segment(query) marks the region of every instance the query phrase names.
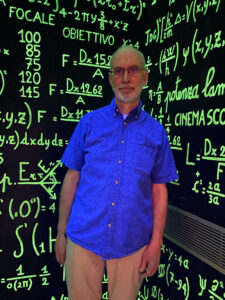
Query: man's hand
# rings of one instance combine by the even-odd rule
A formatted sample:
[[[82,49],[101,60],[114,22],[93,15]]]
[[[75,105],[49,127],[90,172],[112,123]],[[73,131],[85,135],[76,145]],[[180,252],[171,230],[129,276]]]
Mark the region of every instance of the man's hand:
[[[64,234],[58,234],[56,238],[55,247],[55,251],[56,259],[59,264],[64,264],[64,263],[66,259],[66,249],[67,239]]]
[[[68,169],[64,179],[60,195],[59,218],[57,230],[57,235],[55,245],[55,249],[56,259],[58,263],[62,264],[65,262],[66,258],[66,250],[67,238],[65,237],[65,233],[72,206],[77,188],[78,188],[80,177],[80,172],[72,169]]]
[[[156,272],[160,263],[161,249],[161,247],[162,246],[151,243],[145,248],[142,258],[142,259],[139,270],[142,274],[144,277],[153,276]]]
[[[160,184],[152,184],[152,188],[153,220],[153,230],[150,243],[145,249],[142,258],[141,264],[139,270],[144,277],[151,276],[155,274],[160,263],[161,250],[161,246],[163,241],[163,233],[166,221],[167,210],[168,204],[167,188],[165,183]]]

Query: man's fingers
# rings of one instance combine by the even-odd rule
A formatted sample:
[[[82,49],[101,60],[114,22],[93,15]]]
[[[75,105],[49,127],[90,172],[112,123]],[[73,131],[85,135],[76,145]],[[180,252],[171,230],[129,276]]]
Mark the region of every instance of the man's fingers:
[[[146,268],[146,260],[144,256],[145,255],[143,255],[139,269],[140,274],[141,273],[145,272]]]
[[[56,259],[59,264],[64,264],[65,260],[65,255],[56,255]]]

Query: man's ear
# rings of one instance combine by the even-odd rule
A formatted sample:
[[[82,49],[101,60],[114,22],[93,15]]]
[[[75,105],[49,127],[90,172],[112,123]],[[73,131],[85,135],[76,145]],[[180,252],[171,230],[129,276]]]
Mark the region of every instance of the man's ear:
[[[144,77],[144,85],[146,85],[148,81],[149,78],[148,74],[148,70],[143,71],[145,72]]]
[[[108,72],[108,79],[111,86],[112,87],[113,86],[112,83],[112,73],[110,72]]]

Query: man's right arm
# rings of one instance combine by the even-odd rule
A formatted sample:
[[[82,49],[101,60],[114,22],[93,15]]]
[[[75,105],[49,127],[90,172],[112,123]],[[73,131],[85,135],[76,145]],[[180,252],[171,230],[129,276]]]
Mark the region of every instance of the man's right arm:
[[[57,230],[57,235],[55,245],[55,249],[56,259],[58,263],[62,264],[65,262],[66,256],[66,245],[67,239],[65,235],[67,223],[70,215],[71,209],[74,199],[75,194],[79,183],[80,177],[80,172],[75,170],[69,169],[68,170],[64,179],[60,195],[59,218]]]

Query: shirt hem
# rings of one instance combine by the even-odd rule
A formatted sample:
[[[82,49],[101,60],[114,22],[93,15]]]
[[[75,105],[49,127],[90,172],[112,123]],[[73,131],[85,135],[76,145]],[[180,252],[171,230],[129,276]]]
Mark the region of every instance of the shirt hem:
[[[165,177],[157,179],[152,179],[152,183],[157,183],[155,184],[160,183],[167,183],[178,179],[179,177],[176,175],[178,174],[174,175],[173,175],[169,177]]]
[[[60,162],[64,164],[67,168],[80,172],[81,172],[81,168],[79,167],[75,167],[77,166],[70,165],[70,162],[65,161],[61,159]]]
[[[71,236],[67,234],[67,238],[74,243],[80,246],[89,251],[90,251],[96,255],[102,258],[103,261],[114,259],[117,259],[129,256],[137,252],[142,248],[145,246],[146,246],[150,243],[146,243],[142,246],[138,247],[138,249],[136,249],[126,254],[117,255],[111,256],[103,256],[99,253],[98,253],[89,247],[88,247],[81,242],[77,240],[76,241],[73,237],[72,239]]]

